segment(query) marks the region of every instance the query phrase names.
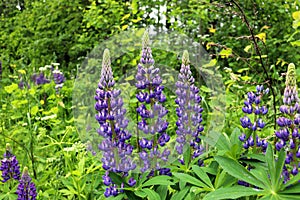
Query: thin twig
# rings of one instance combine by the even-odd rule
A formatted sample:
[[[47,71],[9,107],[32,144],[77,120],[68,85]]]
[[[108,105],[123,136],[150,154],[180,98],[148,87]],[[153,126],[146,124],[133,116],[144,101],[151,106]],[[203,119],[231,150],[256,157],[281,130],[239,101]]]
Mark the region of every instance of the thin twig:
[[[273,82],[271,78],[270,78],[266,68],[262,59],[261,52],[255,38],[252,27],[251,27],[243,10],[240,6],[235,0],[231,0],[232,3],[238,8],[242,15],[244,21],[251,35],[255,49],[256,52],[259,57],[260,62],[267,79],[269,80],[268,85],[271,91],[273,97],[273,101],[274,117],[274,128],[275,130],[277,125],[276,122],[276,98],[274,90],[272,86],[273,86]]]

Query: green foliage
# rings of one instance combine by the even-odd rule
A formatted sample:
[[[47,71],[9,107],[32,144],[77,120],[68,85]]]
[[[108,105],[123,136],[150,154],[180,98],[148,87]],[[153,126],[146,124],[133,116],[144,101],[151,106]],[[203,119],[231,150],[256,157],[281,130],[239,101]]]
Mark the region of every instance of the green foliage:
[[[283,185],[282,172],[285,159],[285,152],[273,152],[275,123],[284,87],[284,76],[289,77],[286,84],[297,84],[300,80],[300,60],[299,47],[300,21],[299,0],[238,1],[244,13],[234,4],[226,1],[192,0],[145,1],[91,0],[12,0],[0,2],[0,59],[3,69],[0,79],[0,147],[0,156],[5,152],[5,144],[9,142],[22,168],[28,165],[30,174],[37,187],[38,195],[37,199],[105,199],[104,195],[105,187],[102,182],[103,171],[100,157],[92,156],[80,140],[79,131],[75,125],[72,101],[76,73],[85,58],[89,55],[90,74],[100,75],[100,71],[92,71],[100,64],[96,53],[90,51],[109,38],[125,31],[154,26],[160,32],[168,31],[177,35],[184,34],[193,41],[202,45],[212,59],[203,66],[203,71],[213,69],[220,71],[225,88],[225,94],[221,97],[213,97],[214,91],[203,83],[201,75],[196,69],[192,69],[199,86],[204,109],[204,126],[209,126],[207,120],[219,109],[226,111],[224,127],[219,127],[215,146],[205,145],[205,152],[197,159],[191,159],[190,149],[185,149],[183,166],[176,160],[168,166],[172,171],[172,176],[155,176],[149,179],[146,174],[133,174],[138,183],[132,188],[125,182],[123,194],[107,199],[148,199],[152,200],[227,199],[300,199],[299,173]],[[266,154],[251,152],[244,152],[238,137],[241,133],[240,119],[243,115],[241,109],[246,91],[254,90],[257,83],[264,84],[273,89],[273,93],[266,99],[269,110],[266,128],[258,134],[270,142]],[[60,63],[60,67],[68,79],[57,94],[53,80],[49,84],[37,85],[31,80],[32,73],[39,73],[39,68],[51,63]],[[114,74],[117,80],[123,79],[131,84],[135,79],[134,74],[124,77],[125,73],[136,67],[138,62],[138,52],[133,48],[112,61]],[[179,70],[181,61],[175,53],[154,47],[153,53],[159,66],[171,66],[172,70]],[[167,99],[165,104],[169,111],[168,119],[169,125],[167,132],[171,137],[171,141],[176,141],[176,108],[174,104],[175,94],[165,87]],[[131,108],[127,113],[130,118],[135,119],[137,102],[133,86],[129,84],[118,85],[124,96],[124,102]],[[18,182],[13,180],[5,184],[0,181],[0,199],[16,199],[15,193]],[[175,83],[176,79],[169,68],[162,72],[163,83]],[[116,183],[122,183],[125,178],[113,173],[111,175]],[[224,108],[214,107],[214,102],[224,99]],[[238,179],[249,183],[250,187],[241,186],[237,184]],[[79,100],[88,94],[74,94]],[[50,71],[45,71],[45,76],[50,79],[52,75]],[[86,82],[93,90],[97,83]],[[197,163],[200,158],[205,163],[200,167]],[[138,30],[134,37],[141,37],[142,32]],[[131,128],[137,125],[133,122],[129,122]],[[93,116],[80,116],[93,120]],[[288,66],[292,69],[285,73]],[[250,172],[245,166],[251,166]],[[20,87],[21,80],[25,86]],[[250,25],[244,22],[246,18]]]

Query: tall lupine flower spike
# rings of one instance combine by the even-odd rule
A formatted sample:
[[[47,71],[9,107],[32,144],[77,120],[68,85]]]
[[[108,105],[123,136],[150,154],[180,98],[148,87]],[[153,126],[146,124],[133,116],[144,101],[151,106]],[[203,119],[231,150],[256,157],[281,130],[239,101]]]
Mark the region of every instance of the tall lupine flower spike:
[[[296,77],[296,71],[295,66],[293,63],[289,64],[285,83],[286,85],[284,92],[283,101],[283,105],[280,106],[280,111],[283,115],[277,119],[277,123],[280,127],[280,130],[275,132],[276,137],[278,138],[278,142],[275,145],[278,151],[284,148],[287,153],[283,175],[285,179],[285,181],[289,180],[290,175],[294,175],[298,174],[299,167],[300,161],[299,163],[300,157],[300,136],[299,132],[300,120],[300,116],[298,115],[300,112],[299,100],[298,95]]]
[[[258,131],[262,130],[265,126],[265,122],[263,121],[262,116],[267,114],[268,110],[266,106],[262,105],[261,104],[263,96],[268,94],[269,93],[269,89],[268,88],[264,90],[264,89],[263,85],[257,85],[256,88],[256,92],[248,92],[247,95],[247,100],[244,101],[244,105],[242,109],[242,110],[245,114],[245,116],[241,118],[240,119],[241,124],[244,129],[249,130],[250,134],[246,134],[244,133],[238,138],[243,142],[243,146],[246,150],[253,146],[253,150],[256,151],[260,148],[264,153],[267,148],[268,144],[266,140],[262,139],[257,135],[257,131]],[[252,122],[250,119],[247,115],[251,115],[252,114],[254,115],[254,119]]]
[[[123,190],[118,190],[116,185],[109,176],[109,172],[122,173],[128,176],[128,172],[135,169],[136,165],[131,158],[133,148],[129,141],[131,134],[126,129],[128,121],[125,117],[126,111],[123,107],[123,99],[119,96],[121,92],[113,88],[114,84],[115,84],[111,67],[110,54],[108,49],[105,49],[103,57],[101,75],[95,97],[96,102],[95,104],[95,108],[98,112],[95,117],[101,127],[97,131],[99,135],[103,137],[102,142],[98,146],[99,150],[103,152],[103,157],[101,160],[103,164],[103,168],[107,170],[105,175],[103,177],[103,183],[107,186],[105,194],[106,197],[118,195]]]
[[[56,69],[52,71],[53,75],[53,78],[56,85],[55,88],[55,89],[58,94],[59,89],[61,89],[62,88],[65,81],[65,79],[64,75],[61,71],[56,68]]]
[[[187,143],[191,148],[192,158],[196,158],[201,155],[204,149],[201,143],[200,136],[204,129],[203,125],[201,124],[202,120],[202,113],[203,109],[200,104],[201,104],[202,99],[199,94],[199,90],[194,84],[194,79],[190,70],[190,66],[189,55],[187,51],[183,51],[182,63],[180,71],[178,76],[178,80],[176,83],[177,90],[176,91],[177,99],[176,97],[175,102],[178,106],[176,109],[178,119],[176,123],[177,127],[176,134],[177,132],[177,142],[176,149],[179,154],[183,154],[184,147]],[[198,164],[202,164],[202,160],[198,160]]]
[[[136,77],[136,86],[138,90],[136,97],[141,104],[136,110],[142,120],[138,122],[138,128],[143,134],[141,138],[138,132],[137,139],[137,144],[141,150],[139,152],[141,163],[141,172],[144,172],[148,170],[154,171],[159,170],[160,174],[170,175],[168,169],[162,167],[168,159],[170,152],[168,148],[163,148],[170,139],[170,136],[165,132],[168,127],[168,122],[164,118],[169,111],[161,104],[167,100],[163,92],[164,87],[161,85],[162,81],[159,75],[159,69],[153,66],[154,62],[152,55],[152,51],[149,44],[149,36],[147,30],[144,34],[142,42],[143,47]]]
[[[6,144],[6,151],[4,154],[4,159],[2,160],[1,161],[0,171],[2,171],[2,182],[6,182],[10,179],[12,179],[19,180],[20,176],[20,169],[18,161],[16,158],[16,156],[12,154],[11,148],[9,144]]]
[[[25,167],[24,168],[21,179],[20,179],[18,187],[16,193],[18,196],[17,200],[35,200],[37,195],[36,191],[36,187],[28,173],[28,169],[29,168]]]

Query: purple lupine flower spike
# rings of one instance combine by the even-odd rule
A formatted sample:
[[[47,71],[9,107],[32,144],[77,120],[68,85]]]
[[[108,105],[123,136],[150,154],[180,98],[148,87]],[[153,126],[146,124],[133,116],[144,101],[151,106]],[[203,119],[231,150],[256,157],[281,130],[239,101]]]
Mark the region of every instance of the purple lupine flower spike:
[[[56,92],[58,92],[60,88],[61,89],[62,88],[65,81],[65,79],[64,75],[60,70],[56,69],[52,71],[53,75],[53,78],[56,85],[55,88]]]
[[[163,92],[164,88],[161,84],[162,80],[159,74],[159,68],[154,68],[154,60],[152,56],[152,51],[150,46],[149,35],[147,31],[145,31],[142,42],[142,49],[140,61],[138,65],[138,70],[136,76],[136,86],[138,90],[136,97],[141,104],[136,110],[142,120],[138,122],[138,128],[143,134],[141,138],[138,136],[137,138],[139,146],[141,149],[139,153],[141,161],[142,161],[141,172],[156,170],[161,169],[162,165],[165,164],[168,159],[170,152],[165,145],[170,139],[166,132],[168,127],[168,123],[165,118],[168,112],[168,111],[162,104],[167,100]]]
[[[192,147],[191,151],[193,155],[192,158],[196,158],[203,153],[203,148],[201,142],[200,136],[204,129],[202,123],[202,113],[203,109],[200,104],[201,104],[202,99],[199,94],[199,90],[194,84],[194,79],[191,72],[190,68],[189,59],[189,55],[187,51],[184,51],[183,54],[182,63],[179,75],[178,76],[178,80],[176,83],[177,88],[176,93],[177,97],[174,102],[179,106],[176,109],[178,119],[176,123],[177,127],[176,134],[177,132],[177,142],[176,149],[179,154],[183,154],[183,149],[186,144]]]
[[[110,54],[108,49],[105,49],[103,56],[102,67],[100,80],[98,84],[98,88],[96,89],[95,100],[96,101],[95,106],[97,113],[95,117],[100,126],[97,132],[103,138],[102,142],[98,146],[99,149],[103,154],[102,160],[103,168],[107,171],[103,177],[103,182],[107,187],[104,195],[107,197],[111,196],[115,196],[122,192],[124,189],[118,190],[116,185],[109,176],[109,172],[128,174],[129,171],[135,169],[136,165],[131,157],[133,150],[133,146],[129,142],[131,135],[126,129],[129,121],[125,117],[126,111],[123,107],[123,101],[120,95],[120,91],[113,88],[114,84],[115,84],[111,67]],[[121,183],[121,189],[123,186]]]
[[[10,145],[8,144],[6,144],[6,151],[4,154],[4,159],[2,160],[1,161],[0,171],[2,171],[2,182],[6,182],[11,179],[19,180],[20,176],[20,169],[18,161],[16,158],[16,156],[12,154]]]
[[[35,184],[33,183],[31,178],[28,173],[28,169],[29,168],[25,167],[24,168],[21,179],[20,179],[18,187],[16,193],[18,196],[17,200],[35,200],[37,195],[36,188]]]
[[[245,113],[245,116],[240,118],[240,122],[242,127],[250,132],[251,134],[256,132],[262,130],[265,126],[266,125],[262,118],[262,117],[268,113],[268,110],[266,106],[262,105],[262,100],[263,96],[268,94],[269,90],[268,88],[264,89],[263,85],[257,85],[256,88],[256,92],[248,92],[247,94],[247,98],[244,102],[244,106],[242,108],[243,113]],[[268,143],[264,139],[260,139],[260,138],[257,134],[249,135],[242,133],[242,135],[238,137],[240,141],[243,142],[243,147],[246,149],[253,148],[257,149],[258,146],[264,153],[267,148]],[[250,115],[253,114],[254,116],[254,121],[250,119],[251,118],[246,115]]]
[[[298,172],[300,161],[299,163],[300,151],[299,153],[300,145],[300,138],[299,132],[300,118],[299,114],[300,112],[298,92],[297,84],[296,79],[296,71],[295,66],[292,62],[288,67],[285,85],[286,85],[284,92],[283,99],[283,105],[280,106],[280,111],[282,115],[276,121],[280,128],[280,130],[275,131],[275,135],[278,139],[275,145],[276,149],[279,151],[283,148],[286,152],[286,157],[284,169],[283,174],[282,174],[284,178],[284,182],[287,182],[290,178],[290,176],[295,176]]]

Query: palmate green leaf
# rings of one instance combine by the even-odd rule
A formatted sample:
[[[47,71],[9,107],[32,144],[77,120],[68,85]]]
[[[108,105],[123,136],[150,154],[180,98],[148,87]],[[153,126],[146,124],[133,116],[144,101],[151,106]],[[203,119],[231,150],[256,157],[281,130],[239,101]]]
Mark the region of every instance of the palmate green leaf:
[[[190,187],[186,187],[182,190],[181,190],[173,195],[170,200],[180,200],[184,199],[184,198],[190,189]]]
[[[173,173],[174,176],[181,180],[185,180],[184,181],[193,185],[195,185],[201,187],[207,187],[206,184],[205,184],[201,181],[197,179],[196,178],[191,176],[187,174],[181,173]]]
[[[249,196],[262,194],[264,192],[261,190],[255,189],[237,185],[237,186],[230,187],[226,188],[221,188],[209,193],[205,196],[203,200],[213,200],[230,199],[235,199],[237,198]]]
[[[215,156],[215,159],[220,165],[223,169],[225,171],[229,174],[239,179],[249,183],[258,187],[263,188],[265,187],[263,183],[259,180],[247,170],[239,163],[236,161],[230,158],[221,156]],[[266,178],[268,178],[267,176]]]
[[[275,164],[275,171],[276,169],[275,178],[276,178],[275,182],[276,190],[278,190],[282,184],[283,183],[283,179],[281,177],[282,172],[284,164],[285,164],[286,153],[285,152],[282,148],[281,151],[279,153],[277,161]]]
[[[174,184],[170,181],[171,177],[169,176],[163,175],[159,175],[161,176],[156,176],[154,177],[142,184],[142,187],[145,187],[155,185],[172,185]]]
[[[212,183],[211,182],[210,178],[208,176],[199,166],[194,165],[192,166],[193,172],[197,173],[196,174],[208,187],[213,188],[214,188]]]
[[[268,168],[268,172],[270,173],[270,177],[272,185],[274,186],[276,181],[275,182],[276,177],[274,176],[276,176],[275,165],[274,154],[273,150],[272,145],[268,145],[266,152],[266,160]]]
[[[168,192],[168,186],[162,185],[161,185],[156,189],[158,190],[156,190],[159,195],[160,195],[161,199],[162,200],[166,200],[166,199]]]
[[[148,200],[161,200],[160,196],[159,195],[159,194],[152,190],[148,188],[145,188],[141,190],[147,194],[147,196]]]
[[[282,194],[293,194],[297,195],[295,194],[299,195],[300,193],[300,183],[297,184],[292,186],[291,186],[287,188],[281,192],[279,193]]]
[[[300,173],[297,174],[297,175],[292,178],[288,181],[286,182],[288,183],[284,184],[282,189],[284,189],[293,184],[297,183],[300,179]]]

